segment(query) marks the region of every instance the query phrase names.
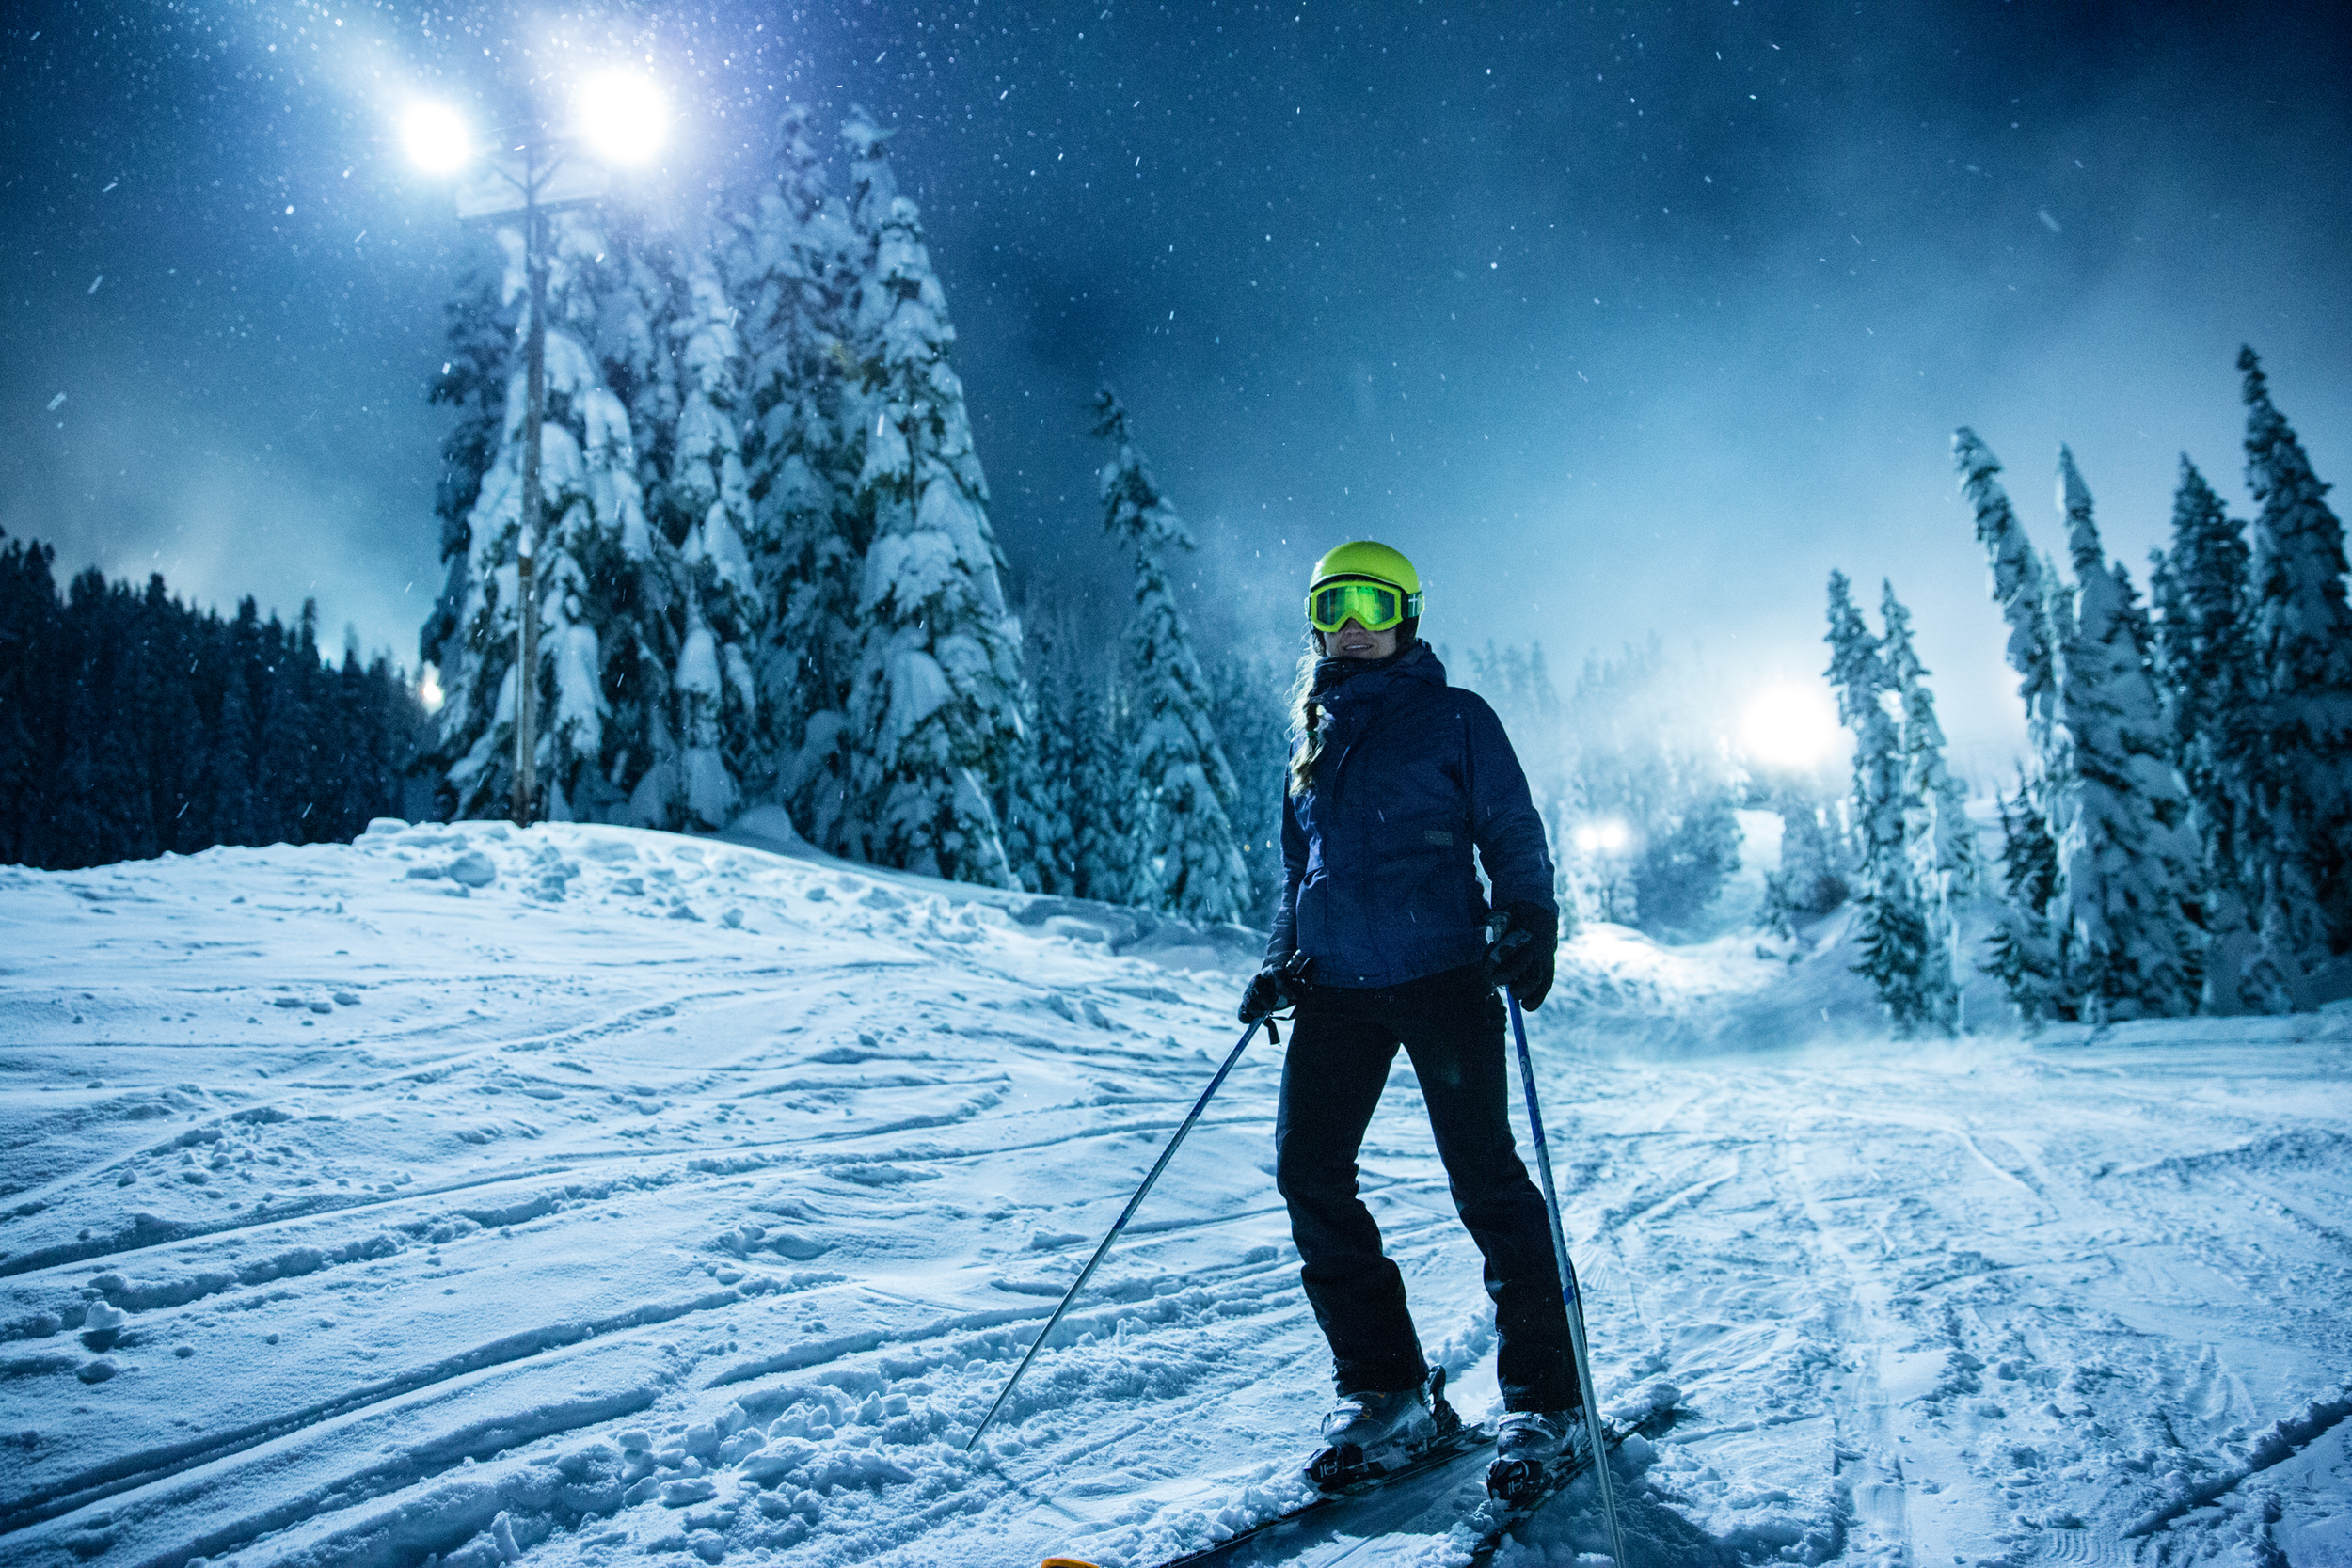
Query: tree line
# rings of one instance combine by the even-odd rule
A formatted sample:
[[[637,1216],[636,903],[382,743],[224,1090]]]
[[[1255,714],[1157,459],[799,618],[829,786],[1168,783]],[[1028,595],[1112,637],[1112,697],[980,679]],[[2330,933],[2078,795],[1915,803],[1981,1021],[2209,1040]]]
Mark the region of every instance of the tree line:
[[[2352,623],[2342,525],[2250,348],[2241,351],[2247,485],[2259,509],[2251,521],[2233,517],[2190,458],[2182,455],[2169,549],[2153,552],[2147,603],[2100,541],[2091,494],[2068,449],[2059,448],[2058,491],[2072,578],[2031,545],[1998,478],[2002,466],[1971,429],[1955,432],[1953,452],[2009,631],[2006,650],[2026,712],[2029,750],[2013,790],[1997,798],[2002,842],[1997,887],[1978,856],[1958,787],[1941,767],[1942,737],[1892,585],[1883,596],[1883,636],[1871,634],[1840,573],[1830,579],[1830,677],[1856,742],[1851,811],[1864,963],[1900,1032],[1950,1030],[1963,958],[1957,911],[1979,894],[1997,905],[1987,964],[2029,1023],[2301,1010],[2352,992]]]
[[[385,657],[366,663],[348,646],[339,667],[321,659],[312,603],[290,628],[246,598],[230,620],[172,597],[159,574],[142,589],[85,570],[59,594],[51,546],[0,537],[0,862],[64,870],[228,845],[348,841],[373,816],[397,814],[422,733],[423,711]]]

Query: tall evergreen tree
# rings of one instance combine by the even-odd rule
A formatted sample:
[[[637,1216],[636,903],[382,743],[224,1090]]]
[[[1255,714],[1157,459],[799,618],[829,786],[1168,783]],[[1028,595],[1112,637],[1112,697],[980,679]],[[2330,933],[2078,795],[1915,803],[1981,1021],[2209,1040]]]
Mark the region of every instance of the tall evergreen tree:
[[[2047,562],[2036,554],[1998,478],[2003,467],[1972,429],[1961,427],[1951,438],[1965,494],[1975,512],[1977,536],[1987,551],[1993,574],[1993,593],[2010,627],[2006,657],[2019,676],[2019,696],[2025,705],[2030,744],[2037,757],[2048,751],[2057,701],[2057,658],[2062,592]]]
[[[2311,974],[2352,952],[2352,608],[2347,608],[2344,532],[2293,429],[2272,403],[2258,358],[2249,346],[2239,356],[2248,417],[2247,483],[2261,509],[2253,522],[2253,651],[2262,687],[2249,857],[2256,870],[2264,942],[2302,1004],[2309,1004]]]
[[[1906,844],[1933,948],[1947,955],[1955,998],[1962,976],[1959,944],[1962,909],[1981,884],[1981,861],[1974,827],[1966,814],[1966,790],[1943,761],[1944,738],[1923,667],[1912,641],[1909,613],[1887,582],[1883,585],[1882,616],[1886,628],[1883,648],[1885,673],[1901,713],[1899,742],[1902,757]]]
[[[248,595],[216,643],[217,693],[215,709],[213,757],[206,805],[215,842],[233,844],[265,843],[258,767],[257,715],[265,695],[258,689],[262,629],[256,602]]]
[[[1028,706],[1036,782],[1032,800],[1034,815],[1025,831],[1030,858],[1023,883],[1044,895],[1078,896],[1076,838],[1082,745],[1079,731],[1085,677],[1078,661],[1076,638],[1067,611],[1033,596],[1022,617],[1027,641],[1025,664],[1031,673]]]
[[[1952,436],[1954,458],[1993,571],[1993,592],[2010,629],[2006,658],[2019,676],[2019,696],[2025,705],[2032,767],[2021,783],[2019,810],[2031,819],[2004,838],[2005,909],[1992,972],[2001,978],[2021,1016],[2028,1022],[2071,1020],[2076,1013],[2067,966],[2067,927],[2052,920],[2051,900],[2058,896],[2054,872],[2045,886],[2036,856],[2046,842],[2055,867],[2055,843],[2048,825],[2051,767],[2057,745],[2058,623],[2072,618],[2072,605],[2047,562],[2035,552],[1997,476],[2003,468],[1989,448],[1966,426]]]
[[[198,701],[198,672],[206,653],[207,622],[172,599],[161,574],[151,574],[142,606],[152,659],[153,692],[148,712],[150,748],[154,760],[151,796],[158,850],[192,854],[213,843],[208,823],[196,813],[210,739]],[[371,816],[394,809],[379,801],[399,800],[397,780],[389,792],[368,795],[363,803]]]
[[[1859,942],[1866,958],[1854,969],[1872,982],[1899,1038],[1929,1029],[1949,1034],[1954,1026],[1957,1000],[1947,948],[1936,942],[1914,872],[1907,836],[1906,759],[1900,732],[1885,705],[1894,686],[1879,640],[1869,632],[1843,573],[1832,571],[1828,590],[1831,662],[1827,674],[1836,692],[1841,721],[1855,735],[1853,801],[1861,839]]]
[[[698,485],[675,486],[687,389],[678,351],[696,315],[687,275],[706,236],[641,213],[608,208],[593,225],[582,219],[578,236],[596,241],[596,250],[573,257],[576,279],[558,319],[568,318],[612,401],[598,407],[620,417],[606,428],[602,463],[616,479],[633,464],[634,489],[615,509],[633,503],[644,526],[576,528],[565,535],[595,595],[575,593],[562,606],[569,646],[600,661],[604,774],[581,783],[586,804],[572,815],[612,817],[665,829],[691,828],[704,820],[690,803],[698,774],[707,809],[723,810],[728,782],[708,762],[723,747],[720,718],[725,686],[721,640],[703,614],[686,553],[704,518]],[[575,692],[567,705],[584,716],[585,701]],[[562,819],[564,804],[550,800],[550,816]]]
[[[2031,799],[2027,776],[2021,765],[2015,798],[1995,795],[2003,834],[2002,877],[2007,916],[1992,937],[1993,960],[1984,969],[1999,980],[2026,1019],[2071,1022],[2079,1017],[2073,999],[2062,983],[2059,949],[2046,913],[2057,895],[2058,883],[2057,847],[2042,815]]]
[[[852,790],[856,836],[866,860],[962,880],[1014,886],[993,806],[1024,744],[1018,706],[1020,629],[1002,594],[1003,562],[986,516],[987,488],[971,436],[961,383],[946,357],[955,335],[923,239],[917,206],[894,189],[884,135],[861,109],[844,128],[853,163],[853,213],[867,271],[858,327],[873,417],[858,483],[859,503],[873,518],[859,606],[864,631],[849,717],[859,746]]]
[[[751,660],[769,641],[771,611],[751,567],[754,549],[765,559],[776,553],[756,533],[738,425],[744,412],[742,345],[734,326],[738,312],[712,257],[706,252],[688,262],[681,314],[675,327],[681,404],[665,500],[683,527],[679,559],[685,578],[673,726],[682,741],[679,791],[672,812],[685,826],[713,832],[732,820],[747,795],[765,798],[773,788],[773,739]]]
[[[505,421],[507,393],[526,296],[506,256],[497,254],[471,266],[444,308],[445,340],[451,356],[428,388],[430,402],[453,405],[459,418],[441,446],[442,470],[434,497],[446,579],[420,637],[421,659],[428,665],[453,669],[462,655],[461,635],[470,591],[471,519],[483,481],[496,464]]]
[[[541,449],[542,531],[534,546],[539,626],[537,764],[544,795],[538,810],[556,819],[619,817],[626,800],[636,821],[678,826],[678,740],[667,714],[677,647],[679,566],[675,541],[648,521],[630,399],[658,410],[670,404],[664,364],[643,309],[651,266],[574,211],[550,219],[546,349],[547,400]],[[517,598],[525,370],[520,344],[509,344],[499,444],[461,530],[468,554],[455,617],[437,610],[424,639],[452,625],[437,645],[446,696],[432,760],[451,816],[501,816],[512,795],[519,615]],[[511,290],[524,290],[519,233],[505,232]]]
[[[1126,411],[1107,386],[1096,395],[1094,434],[1111,443],[1114,454],[1098,474],[1105,531],[1133,549],[1136,569],[1135,611],[1127,632],[1126,665],[1134,727],[1129,747],[1140,819],[1134,866],[1148,881],[1136,900],[1194,920],[1238,923],[1250,908],[1251,885],[1231,825],[1238,788],[1211,721],[1211,697],[1167,578],[1164,551],[1195,548],[1188,529],[1160,490],[1134,442]]]
[[[2096,1022],[2152,1016],[2182,1016],[2193,1010],[2200,990],[2201,940],[2196,924],[2197,847],[2190,825],[2187,794],[2170,765],[2163,711],[2148,668],[2134,590],[2121,563],[2107,563],[2092,515],[2092,499],[2067,449],[2060,447],[2060,495],[2076,583],[2074,611],[2061,648],[2058,724],[2064,744],[2062,760],[2046,770],[2055,784],[2047,801],[2062,875],[2057,914],[2068,928],[2068,965],[2085,1016]]]
[[[1828,809],[1806,788],[1791,781],[1776,790],[1772,802],[1782,823],[1778,869],[1767,874],[1764,925],[1789,939],[1798,937],[1800,924],[1836,911],[1851,895],[1842,847],[1829,820]]]
[[[1071,708],[1074,758],[1071,800],[1073,895],[1103,902],[1123,904],[1136,902],[1142,879],[1136,858],[1137,801],[1132,760],[1126,744],[1130,722],[1127,694],[1115,673],[1078,684]]]
[[[2249,553],[2243,522],[2227,516],[2223,504],[2185,453],[2174,503],[2170,551],[2153,553],[2150,595],[2160,614],[2154,626],[2155,670],[2168,701],[2171,759],[2186,783],[2201,847],[2204,913],[2212,940],[2207,955],[2204,1008],[2218,1013],[2271,1009],[2267,966],[2259,966],[2250,876],[2248,816],[2258,748],[2259,721],[2250,626]]]
[[[46,863],[47,832],[44,819],[49,799],[46,741],[57,730],[56,706],[65,691],[58,664],[61,638],[53,568],[54,549],[37,542],[10,541],[0,531],[0,863]]]
[[[1047,723],[1038,689],[1025,678],[1017,697],[1025,744],[1014,750],[996,806],[1007,859],[1018,887],[1035,893],[1061,893],[1069,836],[1066,790],[1058,782],[1049,782],[1045,759],[1057,749],[1047,734]]]
[[[305,601],[293,632],[282,626],[274,614],[266,625],[260,653],[261,672],[250,684],[259,696],[259,767],[266,786],[260,792],[260,837],[265,842],[304,843],[309,818],[317,812],[317,749],[321,716],[311,689],[319,674],[315,601]]]
[[[754,513],[755,573],[771,613],[770,636],[756,671],[777,745],[780,797],[805,838],[835,853],[846,847],[852,747],[846,718],[858,658],[857,606],[871,518],[854,501],[865,428],[853,379],[858,275],[851,260],[856,237],[810,139],[807,110],[796,104],[780,122],[774,174],[758,192],[755,210],[736,215],[729,261],[750,356],[743,448]]]
[[[103,603],[103,578],[92,568],[77,575],[70,584],[65,628],[63,721],[53,749],[56,774],[49,832],[63,864],[81,866],[104,863],[109,840],[108,806],[129,781],[109,776],[99,754],[107,712],[99,662],[107,641],[96,621]]]
[[[1207,672],[1212,695],[1214,727],[1233,771],[1238,790],[1232,818],[1250,879],[1252,921],[1269,921],[1285,875],[1279,841],[1288,752],[1288,718],[1283,705],[1283,673],[1267,658],[1230,652],[1210,661]]]

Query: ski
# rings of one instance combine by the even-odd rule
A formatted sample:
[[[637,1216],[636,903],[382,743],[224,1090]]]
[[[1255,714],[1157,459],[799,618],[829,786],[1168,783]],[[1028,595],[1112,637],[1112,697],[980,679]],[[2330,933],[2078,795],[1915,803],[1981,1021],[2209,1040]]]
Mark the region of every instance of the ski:
[[[1471,1565],[1489,1562],[1510,1534],[1550,1501],[1594,1469],[1593,1457],[1588,1450],[1570,1460],[1554,1465],[1534,1495],[1518,1505],[1507,1505],[1490,1496],[1454,1530],[1456,1544],[1466,1549]],[[1636,1418],[1613,1421],[1605,1425],[1605,1450],[1613,1455],[1631,1435],[1655,1436],[1674,1424],[1679,1393],[1669,1385],[1658,1385],[1646,1392],[1648,1408]]]
[[[1489,1562],[1514,1529],[1592,1470],[1589,1457],[1557,1467],[1548,1475],[1538,1495],[1518,1508],[1507,1508],[1486,1492],[1486,1473],[1496,1433],[1491,1424],[1462,1424],[1394,1471],[1323,1495],[1293,1510],[1273,1515],[1226,1539],[1157,1563],[1154,1568],[1270,1568],[1274,1564],[1317,1564],[1343,1560],[1356,1562],[1359,1549],[1390,1534],[1449,1535],[1471,1563]],[[1674,1425],[1679,1394],[1662,1381],[1645,1389],[1639,1404],[1606,1426],[1606,1448],[1613,1453],[1632,1434],[1656,1435]],[[1079,1558],[1048,1559],[1047,1568],[1090,1568]]]
[[[1461,1424],[1410,1460],[1387,1472],[1323,1494],[1296,1508],[1273,1515],[1218,1543],[1165,1561],[1157,1568],[1196,1568],[1210,1563],[1238,1565],[1262,1560],[1272,1563],[1294,1555],[1296,1544],[1288,1538],[1312,1532],[1317,1526],[1352,1515],[1381,1495],[1412,1494],[1409,1504],[1417,1510],[1422,1505],[1420,1482],[1432,1482],[1434,1492],[1450,1491],[1462,1479],[1449,1472],[1481,1457],[1497,1437],[1490,1426]],[[1277,1547],[1277,1554],[1260,1559],[1256,1552],[1263,1547]]]

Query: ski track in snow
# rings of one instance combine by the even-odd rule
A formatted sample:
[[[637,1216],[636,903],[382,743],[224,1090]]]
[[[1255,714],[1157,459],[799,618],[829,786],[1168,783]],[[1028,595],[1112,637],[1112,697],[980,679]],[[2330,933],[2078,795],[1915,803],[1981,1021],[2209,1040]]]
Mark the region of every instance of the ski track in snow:
[[[1017,924],[999,901],[896,875],[617,828],[462,826],[373,830],[355,846],[233,849],[69,874],[1,870],[0,1562],[51,1565],[605,1563],[688,1554],[706,1562],[1010,1564],[1065,1550],[1115,1568],[1158,1562],[1295,1502],[1328,1371],[1268,1170],[1279,1051],[1259,1039],[976,1454],[961,1444],[1232,1039],[1241,964],[1187,970],[1111,953],[1083,923]],[[1683,1391],[1673,1427],[1619,1459],[1627,1529],[1644,1563],[2352,1563],[2351,1018],[2220,1021],[1920,1048],[1874,1042],[1648,1060],[1580,1052],[1566,1006],[1531,1018],[1604,1402],[1663,1376]],[[1467,1416],[1493,1409],[1490,1316],[1402,1061],[1364,1154],[1366,1189]],[[1751,956],[1646,958],[1628,934],[1601,932],[1584,993],[1731,1007],[1785,969]],[[1605,1549],[1590,1488],[1561,1497],[1494,1560],[1519,1568]],[[1349,1561],[1450,1562],[1442,1537],[1370,1541]],[[1782,980],[1772,1017],[1815,1011]]]

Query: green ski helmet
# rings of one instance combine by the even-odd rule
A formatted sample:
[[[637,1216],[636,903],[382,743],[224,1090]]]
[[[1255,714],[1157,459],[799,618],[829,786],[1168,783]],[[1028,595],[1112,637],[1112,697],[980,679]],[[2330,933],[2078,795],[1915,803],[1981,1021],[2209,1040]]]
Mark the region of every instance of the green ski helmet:
[[[1405,641],[1410,642],[1425,603],[1418,574],[1409,559],[1392,547],[1372,541],[1350,541],[1332,549],[1316,562],[1305,605],[1310,626],[1320,634],[1337,631],[1352,619],[1375,632],[1403,626]]]

